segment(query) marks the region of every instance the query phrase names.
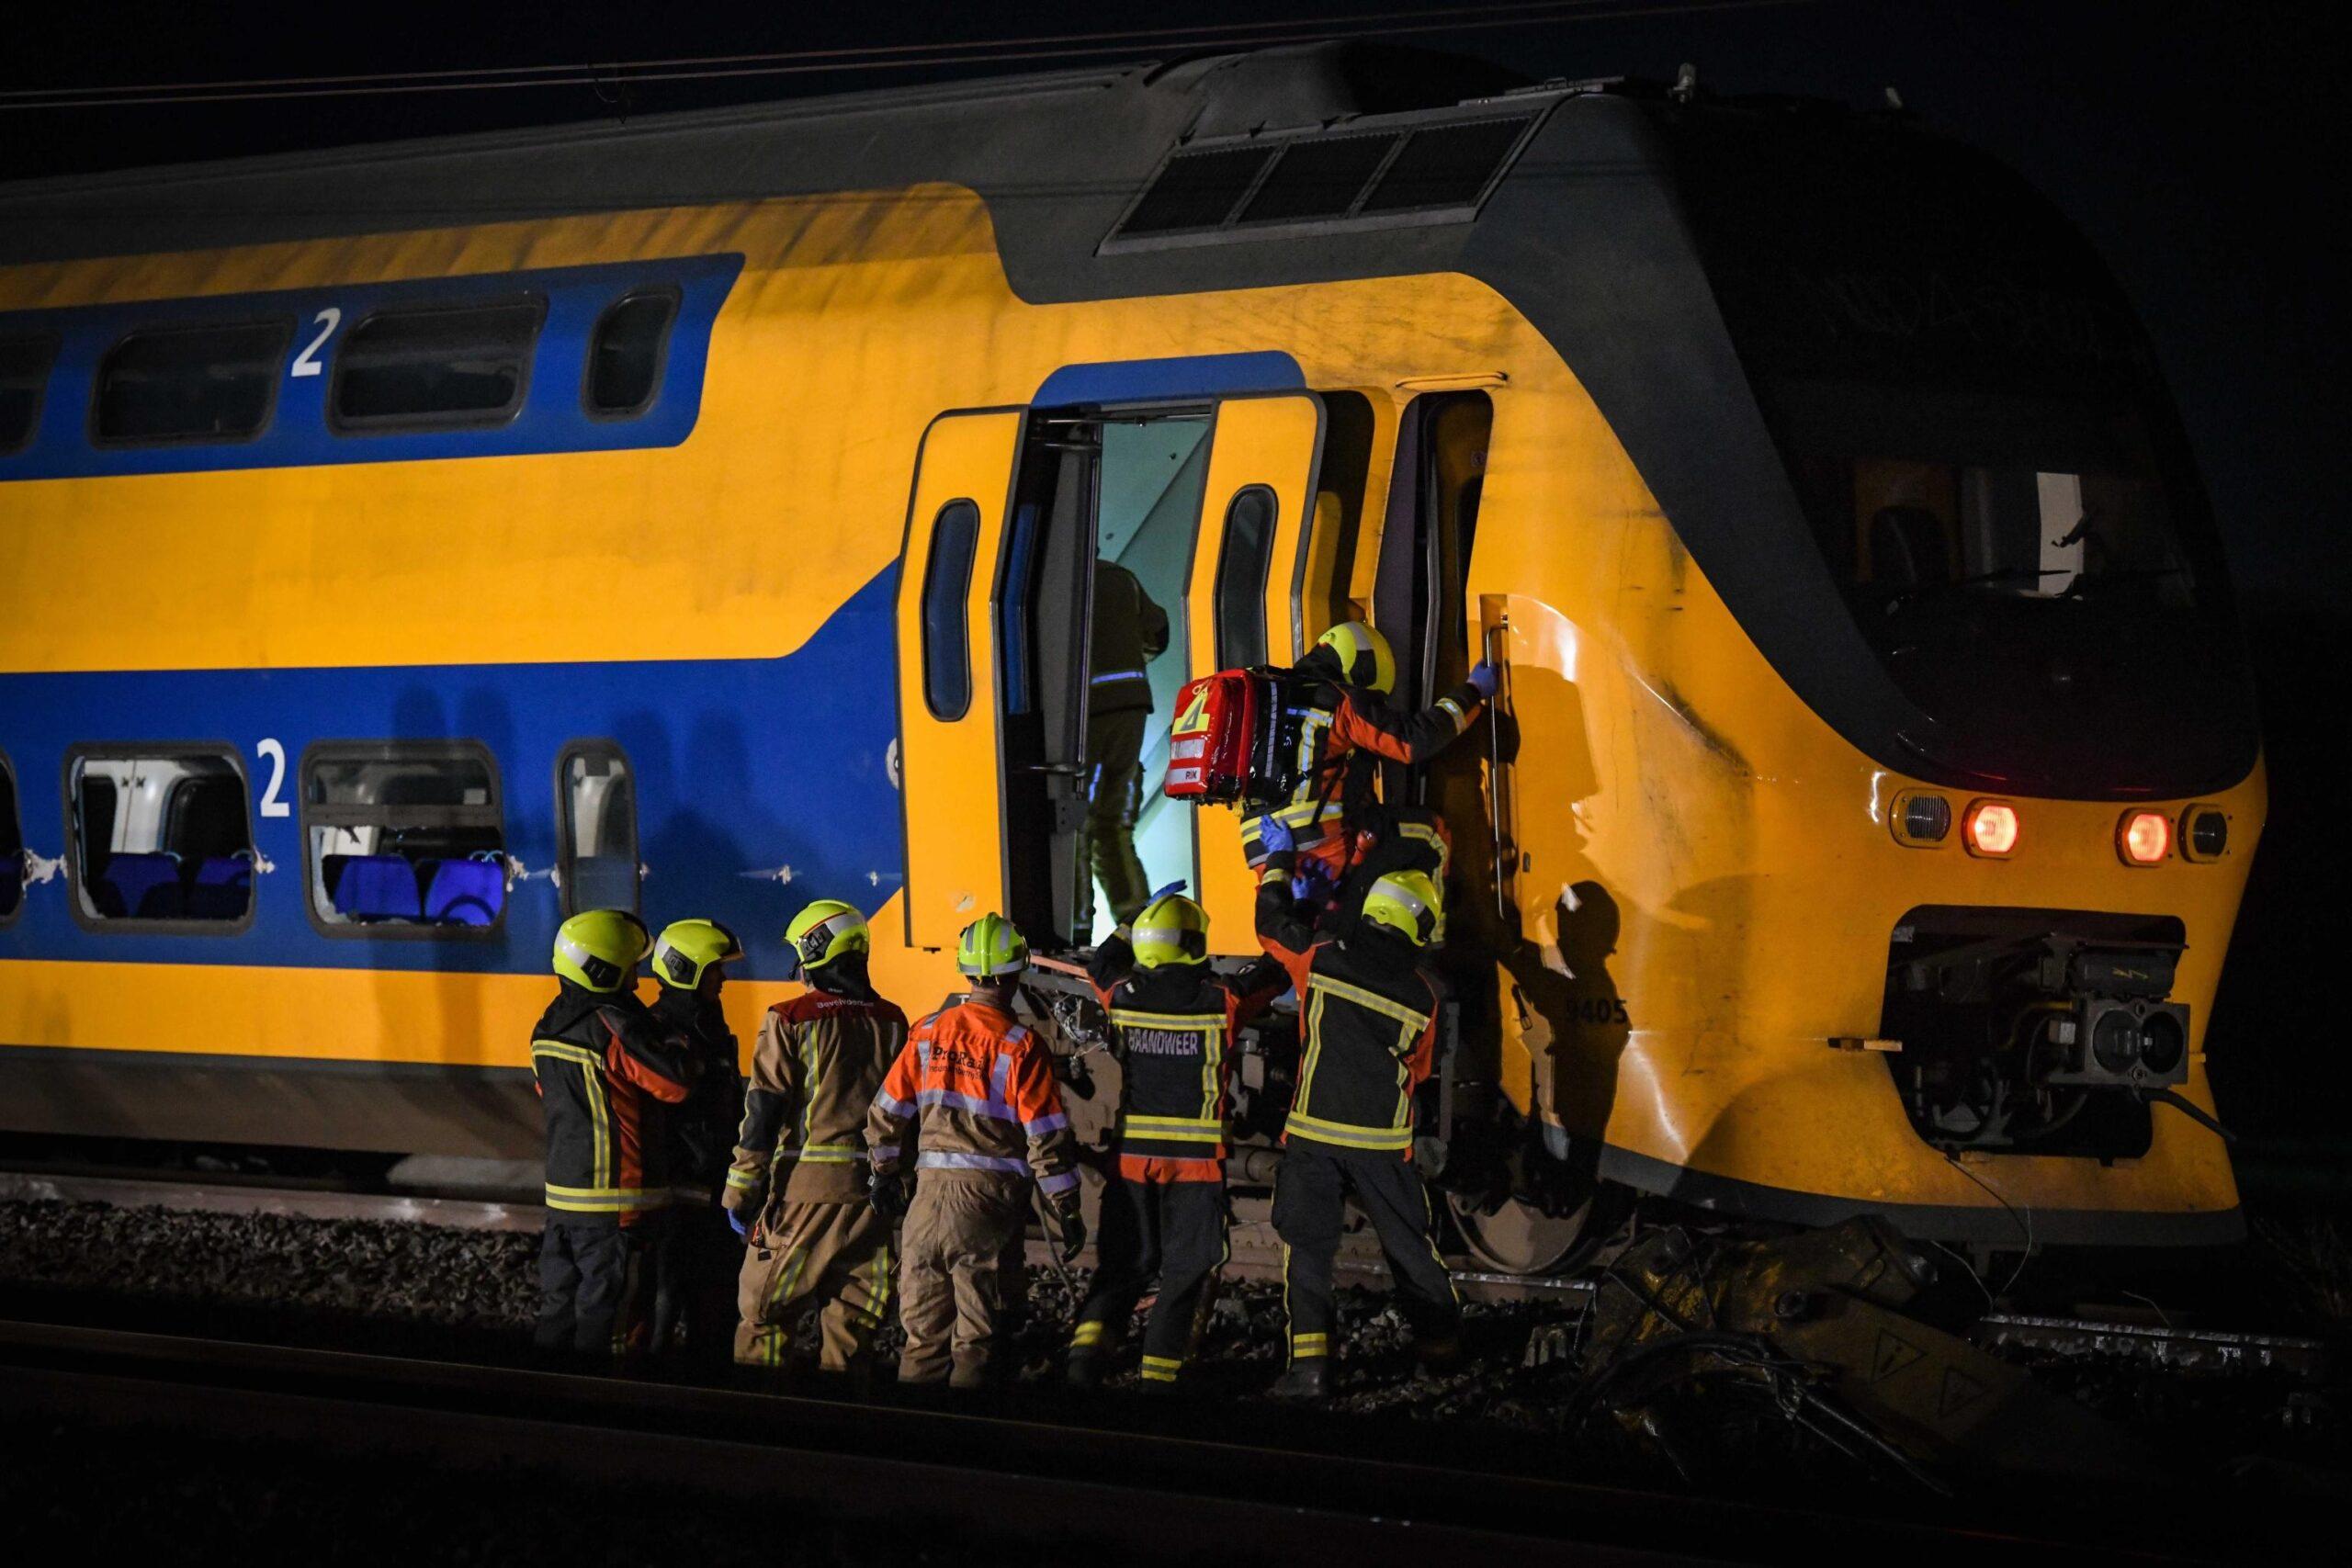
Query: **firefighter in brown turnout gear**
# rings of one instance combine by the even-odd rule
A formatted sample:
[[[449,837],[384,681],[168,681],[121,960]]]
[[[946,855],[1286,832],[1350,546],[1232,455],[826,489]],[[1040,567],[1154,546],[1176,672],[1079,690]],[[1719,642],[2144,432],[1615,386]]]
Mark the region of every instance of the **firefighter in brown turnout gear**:
[[[869,1202],[862,1134],[870,1105],[909,1032],[904,1012],[875,993],[866,978],[871,933],[864,918],[849,904],[821,899],[798,913],[786,934],[809,989],[767,1012],[755,1046],[751,1084],[723,1202],[749,1245],[739,1280],[735,1359],[747,1365],[779,1366],[786,1360],[795,1325],[811,1306],[820,1311],[820,1369],[844,1372],[862,1361],[890,1303],[892,1223]]]
[[[1283,1245],[1289,1362],[1275,1394],[1308,1398],[1327,1396],[1332,1388],[1333,1265],[1347,1199],[1351,1197],[1370,1220],[1391,1269],[1421,1359],[1436,1365],[1457,1356],[1461,1310],[1433,1239],[1435,1216],[1425,1185],[1411,1161],[1415,1091],[1430,1073],[1442,991],[1423,963],[1423,951],[1438,929],[1442,906],[1437,885],[1419,870],[1392,873],[1374,883],[1349,933],[1333,939],[1317,931],[1290,891],[1293,853],[1278,824],[1259,893],[1258,925],[1261,943],[1287,970],[1298,991],[1303,1035],[1301,1059],[1277,1177],[1272,1220]]]
[[[673,922],[655,940],[650,966],[661,988],[649,1010],[662,1034],[683,1042],[695,1066],[687,1099],[666,1112],[673,1201],[660,1223],[651,1341],[656,1351],[684,1351],[699,1360],[723,1359],[733,1320],[727,1304],[742,1251],[718,1204],[742,1103],[738,1043],[718,1002],[727,965],[744,951],[731,931],[711,920],[695,919]]]
[[[1098,949],[1089,975],[1109,1014],[1123,1081],[1117,1124],[1118,1171],[1102,1194],[1094,1287],[1079,1310],[1068,1362],[1068,1381],[1083,1387],[1097,1383],[1142,1294],[1157,1277],[1159,1292],[1144,1334],[1141,1375],[1147,1388],[1174,1384],[1189,1355],[1206,1288],[1228,1255],[1224,1174],[1225,1119],[1235,1032],[1291,984],[1278,964],[1264,958],[1231,980],[1215,975],[1206,962],[1207,917],[1200,904],[1170,889],[1158,895],[1129,928],[1124,926]]]
[[[1046,1044],[1012,1015],[1015,985],[1029,963],[1028,944],[1012,922],[991,913],[965,928],[958,943],[958,967],[975,982],[967,998],[919,1021],[874,1100],[867,1129],[876,1208],[902,1213],[900,1322],[907,1337],[899,1371],[901,1383],[930,1383],[947,1376],[959,1390],[987,1385],[1005,1317],[1024,1296],[1023,1247],[1033,1182],[1050,1207],[1062,1258],[1073,1258],[1084,1243],[1072,1138]],[[909,1196],[906,1150],[912,1134],[916,1183]]]
[[[599,910],[574,915],[559,929],[552,959],[560,989],[532,1032],[531,1060],[545,1114],[547,1218],[541,1254],[541,1301],[535,1341],[542,1350],[606,1357],[642,1347],[650,1292],[644,1235],[668,1198],[667,1143],[658,1107],[687,1098],[694,1064],[683,1042],[664,1038],[629,988],[649,944],[645,927],[627,911]]]
[[[1094,884],[1099,881],[1116,921],[1131,922],[1148,898],[1149,881],[1135,848],[1134,834],[1140,806],[1142,749],[1153,704],[1147,665],[1170,645],[1170,619],[1130,570],[1109,560],[1096,564],[1091,610],[1087,728],[1088,807],[1077,858],[1081,882],[1078,926],[1081,940],[1091,940]]]

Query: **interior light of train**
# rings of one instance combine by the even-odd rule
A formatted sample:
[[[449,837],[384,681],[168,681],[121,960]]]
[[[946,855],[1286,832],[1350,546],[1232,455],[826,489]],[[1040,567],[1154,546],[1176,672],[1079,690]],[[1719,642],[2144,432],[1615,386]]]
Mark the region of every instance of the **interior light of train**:
[[[2005,858],[2013,853],[2019,837],[2019,824],[2016,809],[2007,803],[1992,800],[1980,800],[1971,803],[1964,818],[1963,840],[1970,852],[1982,857]]]
[[[2174,827],[2169,817],[2154,811],[2137,810],[2125,813],[2119,825],[2118,835],[2119,851],[2127,863],[2144,866],[2159,863],[2170,853]]]
[[[2180,848],[2184,858],[2193,863],[2208,863],[2219,860],[2226,851],[2229,840],[2229,817],[2219,808],[2208,806],[2191,806],[2183,813],[2179,832]]]
[[[1889,820],[1896,840],[1911,847],[1933,847],[1944,841],[1951,829],[1952,816],[1950,802],[1941,795],[1927,792],[1904,792],[1896,795]]]

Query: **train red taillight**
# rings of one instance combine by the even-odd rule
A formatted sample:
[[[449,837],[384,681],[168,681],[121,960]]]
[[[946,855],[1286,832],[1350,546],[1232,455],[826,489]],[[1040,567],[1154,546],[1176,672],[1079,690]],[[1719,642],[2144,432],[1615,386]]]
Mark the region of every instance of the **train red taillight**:
[[[2140,866],[2155,865],[2168,857],[2173,842],[2173,826],[2169,817],[2154,811],[2134,810],[2126,813],[2119,822],[2117,840],[2119,852],[2126,863]]]
[[[1970,853],[1985,858],[2006,858],[2013,853],[2019,839],[2019,821],[2014,806],[1997,800],[1979,800],[1972,803],[1963,818],[1963,840]]]

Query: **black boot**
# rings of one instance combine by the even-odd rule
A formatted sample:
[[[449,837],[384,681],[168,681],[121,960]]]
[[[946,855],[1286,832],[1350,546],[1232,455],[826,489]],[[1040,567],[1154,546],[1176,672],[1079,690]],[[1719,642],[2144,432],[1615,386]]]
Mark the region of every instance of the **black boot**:
[[[1329,1357],[1318,1356],[1293,1361],[1269,1391],[1272,1396],[1278,1399],[1306,1401],[1320,1401],[1330,1397],[1333,1386],[1333,1375]]]
[[[1104,1357],[1098,1348],[1091,1347],[1074,1349],[1070,1352],[1066,1365],[1065,1381],[1072,1388],[1090,1389],[1099,1387],[1104,1375]]]

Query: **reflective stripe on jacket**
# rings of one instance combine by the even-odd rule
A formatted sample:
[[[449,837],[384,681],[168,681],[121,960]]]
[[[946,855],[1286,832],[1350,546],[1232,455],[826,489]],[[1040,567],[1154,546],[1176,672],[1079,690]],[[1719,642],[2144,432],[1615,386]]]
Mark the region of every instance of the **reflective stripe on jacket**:
[[[740,1209],[752,1194],[773,1184],[775,1165],[786,1170],[778,1196],[794,1202],[860,1201],[865,1193],[863,1132],[873,1100],[909,1033],[906,1017],[897,1006],[877,997],[852,997],[813,988],[768,1010],[754,1048],[752,1081],[728,1180],[727,1208]]]
[[[546,1205],[566,1223],[630,1225],[668,1201],[668,1148],[662,1107],[685,1100],[694,1072],[684,1042],[662,1036],[635,997],[598,995],[567,982],[532,1032],[531,1061],[546,1123]]]
[[[915,1025],[874,1098],[865,1130],[869,1155],[876,1175],[896,1171],[904,1158],[909,1132],[915,1134],[918,1168],[997,1173],[1011,1177],[1035,1176],[1041,1190],[1053,1197],[1077,1190],[1073,1141],[1046,1046],[1001,1008],[968,999],[927,1017]]]

